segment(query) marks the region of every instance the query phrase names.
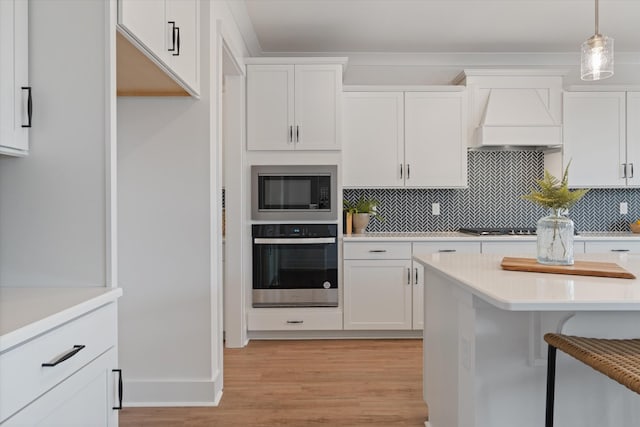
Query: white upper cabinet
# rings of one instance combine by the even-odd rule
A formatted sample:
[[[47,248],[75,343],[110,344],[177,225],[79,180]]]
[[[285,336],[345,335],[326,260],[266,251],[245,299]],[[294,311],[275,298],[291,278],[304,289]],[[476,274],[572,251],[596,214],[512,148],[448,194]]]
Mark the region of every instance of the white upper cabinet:
[[[404,178],[400,171],[404,166],[404,96],[402,92],[345,92],[343,101],[344,107],[343,135],[344,139],[343,150],[343,185],[350,187],[402,187],[404,183]]]
[[[640,186],[640,170],[639,168],[637,174],[634,170],[634,166],[640,168],[640,97],[640,92],[627,92],[626,97],[626,133],[627,163],[628,167],[627,172],[627,184],[631,186]]]
[[[437,92],[345,92],[344,97],[345,110],[343,156],[343,186],[348,187],[397,187],[442,188],[465,187],[467,182],[466,155],[466,97],[463,91]]]
[[[417,92],[405,94],[405,186],[410,187],[463,187],[467,185],[466,128],[466,99],[463,92]]]
[[[342,66],[333,64],[251,64],[247,68],[247,145],[249,150],[339,150],[341,143],[341,114]]]
[[[199,59],[200,28],[199,23],[199,1],[195,0],[118,0],[118,24],[122,34],[191,95],[197,96],[200,90]]]
[[[23,156],[28,154],[29,144],[29,131],[32,119],[32,94],[28,78],[28,5],[27,0],[1,0],[0,5],[0,154]]]
[[[570,160],[569,183],[571,187],[625,187],[628,183],[626,176],[633,176],[633,161],[627,161],[627,150],[626,125],[627,120],[625,92],[565,92],[564,97],[564,141],[563,162],[565,167]]]

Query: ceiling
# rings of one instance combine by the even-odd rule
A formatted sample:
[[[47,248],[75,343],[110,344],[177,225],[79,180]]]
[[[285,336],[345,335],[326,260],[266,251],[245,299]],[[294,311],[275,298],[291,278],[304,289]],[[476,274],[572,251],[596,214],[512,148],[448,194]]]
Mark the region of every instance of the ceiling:
[[[594,33],[594,0],[245,0],[246,9],[263,55],[364,53],[456,53],[482,52],[486,53],[537,52],[552,53],[577,52],[582,42]],[[615,52],[640,52],[640,0],[600,0],[600,32],[615,39]]]

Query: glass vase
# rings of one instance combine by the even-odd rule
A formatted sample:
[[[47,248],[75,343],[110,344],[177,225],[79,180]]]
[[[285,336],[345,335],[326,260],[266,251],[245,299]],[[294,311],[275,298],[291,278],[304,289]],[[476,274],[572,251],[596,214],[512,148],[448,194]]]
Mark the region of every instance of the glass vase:
[[[536,232],[537,236],[537,262],[546,265],[574,265],[574,247],[573,243],[574,231],[574,222],[566,216],[560,214],[560,209],[553,209],[550,215],[542,218],[538,220]]]

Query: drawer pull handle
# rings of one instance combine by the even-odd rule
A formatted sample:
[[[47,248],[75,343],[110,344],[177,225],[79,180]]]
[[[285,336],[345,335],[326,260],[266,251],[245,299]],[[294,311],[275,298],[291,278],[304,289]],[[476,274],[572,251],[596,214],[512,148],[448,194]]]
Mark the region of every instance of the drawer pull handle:
[[[627,249],[611,249],[611,252],[628,252],[631,250]]]
[[[112,407],[113,410],[122,410],[123,408],[122,404],[123,398],[123,385],[122,370],[120,369],[112,369],[112,372],[117,373],[118,373],[119,376],[118,381],[118,398],[119,402],[117,406]]]
[[[305,322],[302,320],[287,320],[286,323],[289,324],[302,324]]]
[[[437,251],[440,253],[452,253],[456,252],[456,249],[441,249]]]
[[[380,249],[373,249],[368,251],[371,253],[386,253],[387,251],[388,250]]]
[[[48,362],[42,363],[42,367],[53,367],[69,359],[75,355],[81,350],[85,348],[85,345],[74,345],[72,349],[61,355],[52,361]]]

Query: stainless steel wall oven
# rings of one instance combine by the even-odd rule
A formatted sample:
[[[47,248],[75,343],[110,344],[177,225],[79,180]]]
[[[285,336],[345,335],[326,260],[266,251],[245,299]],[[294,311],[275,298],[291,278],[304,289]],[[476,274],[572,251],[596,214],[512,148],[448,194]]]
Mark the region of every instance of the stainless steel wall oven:
[[[259,224],[252,226],[253,244],[253,307],[329,307],[338,306],[338,273],[337,224]]]

